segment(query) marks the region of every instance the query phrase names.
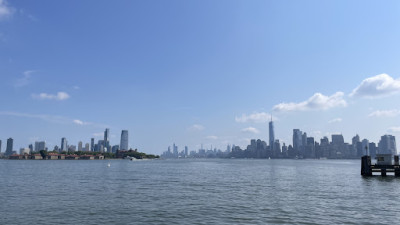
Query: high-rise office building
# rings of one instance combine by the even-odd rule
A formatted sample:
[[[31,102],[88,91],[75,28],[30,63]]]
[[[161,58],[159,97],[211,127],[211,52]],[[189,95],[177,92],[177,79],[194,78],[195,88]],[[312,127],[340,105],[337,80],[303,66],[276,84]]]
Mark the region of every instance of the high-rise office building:
[[[395,137],[391,135],[383,135],[385,136],[381,136],[381,139],[378,144],[379,154],[390,154],[394,155],[397,154],[397,151]]]
[[[42,150],[46,150],[46,146],[45,141],[36,141],[35,144],[35,152],[38,152]]]
[[[61,140],[61,151],[67,151],[68,150],[67,145],[67,141],[65,137],[64,136]]]
[[[84,151],[90,151],[90,148],[89,145],[90,147],[89,143],[86,143],[85,146]]]
[[[1,146],[2,148],[2,141],[0,139],[0,154],[2,150]]]
[[[95,147],[94,140],[95,142],[94,138],[91,138],[90,152],[91,151],[95,151]]]
[[[11,138],[7,139],[7,145],[5,155],[7,155],[7,156],[12,154],[13,150],[13,140],[14,139]]]
[[[269,145],[272,152],[274,150],[275,140],[274,131],[274,127],[272,119],[272,118],[271,116],[271,121],[269,123]]]
[[[186,145],[185,148],[184,152],[185,156],[188,156],[189,152],[188,147]]]
[[[104,148],[105,146],[108,150],[109,146],[109,136],[110,138],[109,134],[110,130],[109,132],[109,128],[106,128],[105,132],[104,133]]]
[[[83,145],[82,141],[79,141],[78,144],[78,151],[82,151],[82,147]]]
[[[298,129],[293,129],[293,147],[296,152],[298,152],[300,149],[302,145],[302,132]]]
[[[122,130],[121,135],[120,144],[119,149],[122,150],[128,150],[128,130]]]

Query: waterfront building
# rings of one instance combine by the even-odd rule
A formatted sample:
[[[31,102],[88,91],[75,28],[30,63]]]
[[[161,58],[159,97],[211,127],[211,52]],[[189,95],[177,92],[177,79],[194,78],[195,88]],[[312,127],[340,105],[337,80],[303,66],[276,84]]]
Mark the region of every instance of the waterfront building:
[[[121,134],[120,145],[120,150],[128,150],[128,130],[122,130]]]
[[[13,140],[12,138],[8,138],[7,141],[7,145],[5,155],[8,156],[12,154],[13,150]]]
[[[104,148],[105,148],[109,149],[110,141],[109,143],[110,139],[109,141],[110,129],[108,128],[106,128],[104,134],[104,145],[103,143]]]
[[[38,152],[42,150],[46,150],[46,145],[45,141],[36,141],[35,144],[35,152]]]
[[[84,151],[90,151],[89,143],[86,143],[85,146]]]
[[[95,147],[94,140],[95,142],[94,138],[91,138],[91,142],[90,151],[95,151]]]
[[[296,155],[298,155],[300,151],[300,149],[302,146],[302,132],[298,129],[293,129],[293,148],[295,152]]]
[[[394,155],[397,154],[397,151],[395,137],[391,135],[385,135],[381,136],[381,139],[378,144],[378,149],[379,154],[390,154]]]
[[[188,156],[189,151],[187,146],[185,146],[184,155],[187,156]]]
[[[61,151],[67,151],[68,150],[67,145],[67,141],[65,137],[64,136],[61,140]]]
[[[119,147],[121,146],[117,145],[114,145],[111,150],[113,154],[114,153],[116,153],[119,149],[120,151]]]
[[[79,141],[78,144],[78,151],[82,151],[82,145],[83,145],[82,141]]]
[[[368,149],[371,157],[374,158],[375,158],[375,157],[377,153],[377,147],[375,143],[374,142],[370,142],[369,145]]]
[[[272,119],[272,118],[271,116],[271,121],[269,123],[269,143],[270,149],[273,153],[274,151],[274,146],[275,140],[274,131],[274,127]]]
[[[26,154],[30,154],[30,149],[28,148],[20,148],[20,153],[18,154],[22,155]]]
[[[370,155],[369,146],[369,140],[365,139],[363,139],[361,143],[362,143],[362,147],[364,155],[365,154]]]

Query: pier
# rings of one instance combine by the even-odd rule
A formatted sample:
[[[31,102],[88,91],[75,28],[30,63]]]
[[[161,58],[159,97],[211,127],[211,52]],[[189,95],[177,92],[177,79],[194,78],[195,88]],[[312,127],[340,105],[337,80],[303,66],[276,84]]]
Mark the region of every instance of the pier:
[[[364,176],[373,176],[373,173],[380,173],[382,177],[383,176],[387,176],[388,173],[392,173],[395,176],[399,178],[400,174],[399,156],[394,154],[394,165],[392,162],[392,155],[390,154],[377,154],[376,159],[377,160],[376,164],[372,165],[371,162],[371,156],[366,155],[362,156],[361,161],[361,175]]]

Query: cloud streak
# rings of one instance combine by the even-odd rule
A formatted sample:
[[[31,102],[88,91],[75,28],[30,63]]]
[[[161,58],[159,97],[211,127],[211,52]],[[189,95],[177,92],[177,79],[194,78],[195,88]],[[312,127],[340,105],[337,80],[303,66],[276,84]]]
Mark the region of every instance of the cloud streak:
[[[202,125],[198,124],[195,124],[191,126],[188,128],[188,130],[193,131],[201,131],[205,129],[206,128]]]
[[[250,122],[259,123],[263,123],[268,122],[271,118],[271,114],[270,114],[263,112],[257,113],[259,112],[255,112],[255,113],[249,115],[243,114],[239,117],[235,117],[235,121],[241,123]],[[273,117],[274,120],[277,120],[277,118]]]
[[[368,117],[395,117],[399,115],[400,115],[400,110],[396,109],[392,109],[394,110],[378,110],[373,112],[368,115]]]
[[[25,86],[29,84],[32,76],[32,74],[36,72],[35,70],[27,70],[23,72],[23,76],[15,81],[14,86],[15,87],[17,88]]]
[[[259,132],[259,130],[253,127],[249,127],[242,129],[242,132],[249,133],[258,134]]]
[[[9,6],[7,1],[5,0],[0,0],[0,21],[1,21],[10,17],[14,14],[15,10],[11,7]]]
[[[327,122],[330,123],[337,123],[342,122],[342,118],[337,118],[333,119]]]
[[[273,110],[277,112],[289,112],[300,111],[323,110],[327,110],[333,108],[339,107],[343,107],[347,106],[347,102],[343,99],[345,93],[341,92],[336,92],[336,93],[330,96],[326,96],[320,93],[316,93],[308,99],[305,101],[297,103],[292,102],[290,103],[282,103],[278,104],[273,107]]]
[[[349,96],[352,97],[375,98],[384,97],[392,95],[400,92],[400,79],[395,79],[390,76],[386,74],[381,74],[371,77],[370,77],[362,81],[360,85],[355,88]]]
[[[69,94],[65,92],[57,92],[57,94],[39,93],[41,94],[32,94],[32,96],[34,99],[45,100],[55,100],[59,101],[66,100],[70,98]]]

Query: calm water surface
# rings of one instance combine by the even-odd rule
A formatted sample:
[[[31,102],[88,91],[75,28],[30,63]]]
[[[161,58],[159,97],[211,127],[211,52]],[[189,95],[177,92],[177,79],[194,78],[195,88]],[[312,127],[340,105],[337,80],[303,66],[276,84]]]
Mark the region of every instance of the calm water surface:
[[[400,178],[383,177],[361,178],[360,173],[360,161],[316,160],[295,160],[205,159],[203,160],[170,160],[138,161],[118,160],[90,161],[24,161],[0,160],[0,224],[400,224]],[[106,167],[110,161],[112,167]]]

